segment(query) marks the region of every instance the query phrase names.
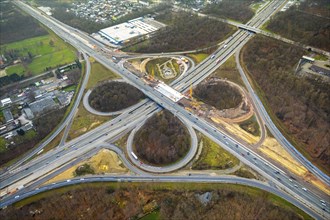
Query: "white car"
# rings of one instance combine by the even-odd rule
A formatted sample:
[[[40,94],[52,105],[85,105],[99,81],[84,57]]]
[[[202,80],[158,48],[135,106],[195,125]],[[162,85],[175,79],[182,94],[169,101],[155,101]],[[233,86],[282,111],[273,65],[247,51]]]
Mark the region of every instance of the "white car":
[[[13,197],[16,199],[20,197],[18,194],[17,196]]]
[[[307,189],[303,187],[302,190],[307,191]]]

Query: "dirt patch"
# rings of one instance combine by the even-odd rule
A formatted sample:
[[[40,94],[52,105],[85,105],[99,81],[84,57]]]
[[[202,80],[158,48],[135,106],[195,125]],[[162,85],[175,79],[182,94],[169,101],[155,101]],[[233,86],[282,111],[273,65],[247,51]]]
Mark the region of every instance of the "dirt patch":
[[[115,152],[106,149],[102,149],[96,154],[88,160],[80,163],[70,168],[52,179],[46,182],[45,184],[49,184],[49,183],[61,181],[75,177],[74,173],[76,169],[84,164],[88,164],[93,169],[95,174],[114,173],[124,173],[128,172],[128,169],[124,167],[123,163],[122,162]]]
[[[299,176],[303,176],[307,173],[307,169],[297,161],[279,144],[275,138],[266,138],[264,142],[260,148],[259,149],[261,152],[275,161],[279,162],[279,163],[292,172]]]
[[[228,123],[220,118],[212,117],[210,117],[211,120],[216,123],[222,128],[223,128],[229,133],[233,134],[238,137],[250,144],[256,144],[260,139],[260,137],[259,136],[255,136],[249,133],[244,130],[237,124]]]

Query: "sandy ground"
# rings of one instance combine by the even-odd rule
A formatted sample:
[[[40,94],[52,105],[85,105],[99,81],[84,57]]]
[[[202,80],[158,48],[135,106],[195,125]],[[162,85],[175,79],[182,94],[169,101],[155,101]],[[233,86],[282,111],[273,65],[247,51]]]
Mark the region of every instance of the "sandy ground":
[[[3,77],[7,75],[5,70],[1,70],[0,73],[0,77]]]
[[[222,125],[229,133],[233,134],[238,137],[247,142],[247,143],[254,144],[258,142],[260,138],[259,136],[255,136],[247,132],[241,128],[240,128],[238,124],[231,124],[217,118],[215,118],[211,117],[210,119],[216,123]]]
[[[278,143],[276,139],[267,137],[262,145],[259,149],[261,152],[267,156],[275,161],[279,162],[281,164],[286,168],[297,175],[301,177],[306,181],[309,182],[328,194],[330,194],[330,188],[321,181],[319,180],[312,174],[302,165],[297,161]]]
[[[118,174],[119,173],[123,174],[128,172],[128,169],[124,167],[124,165],[115,152],[106,149],[102,149],[95,155],[88,160],[80,163],[70,168],[59,175],[48,181],[45,184],[64,180],[69,179],[74,177],[74,171],[80,166],[86,163],[90,165],[94,170],[96,175],[97,174],[110,173],[114,173]]]
[[[278,162],[284,166],[286,168],[292,172],[299,176],[303,176],[307,173],[307,169],[303,166],[297,161],[279,144],[276,139],[267,137],[264,142],[259,149],[261,152],[270,158]]]

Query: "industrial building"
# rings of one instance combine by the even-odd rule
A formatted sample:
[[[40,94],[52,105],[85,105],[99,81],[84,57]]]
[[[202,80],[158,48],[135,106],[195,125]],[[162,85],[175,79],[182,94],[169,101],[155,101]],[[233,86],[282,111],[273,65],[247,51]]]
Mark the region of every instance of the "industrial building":
[[[155,32],[165,25],[150,18],[146,18],[141,17],[113,26],[103,29],[101,29],[98,33],[101,37],[105,39],[111,43],[117,45],[122,45],[127,43],[133,40],[133,39],[136,40],[144,36],[149,35]]]

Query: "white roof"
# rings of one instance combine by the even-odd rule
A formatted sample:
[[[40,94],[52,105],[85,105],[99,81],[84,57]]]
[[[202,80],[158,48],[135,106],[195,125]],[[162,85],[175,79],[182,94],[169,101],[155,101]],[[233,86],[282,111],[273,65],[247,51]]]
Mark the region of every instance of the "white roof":
[[[2,99],[1,102],[1,103],[5,104],[4,103],[8,104],[6,103],[11,103],[12,102],[10,98],[4,98],[6,99]]]
[[[182,94],[171,87],[161,82],[155,87],[156,90],[175,102],[179,101],[179,100],[184,97],[183,96]]]
[[[103,29],[102,29],[98,32],[103,36],[107,38],[111,41],[117,42],[117,43],[128,40],[132,38],[140,36],[156,31],[158,28],[144,22],[142,17],[135,19],[134,19],[127,22]]]

